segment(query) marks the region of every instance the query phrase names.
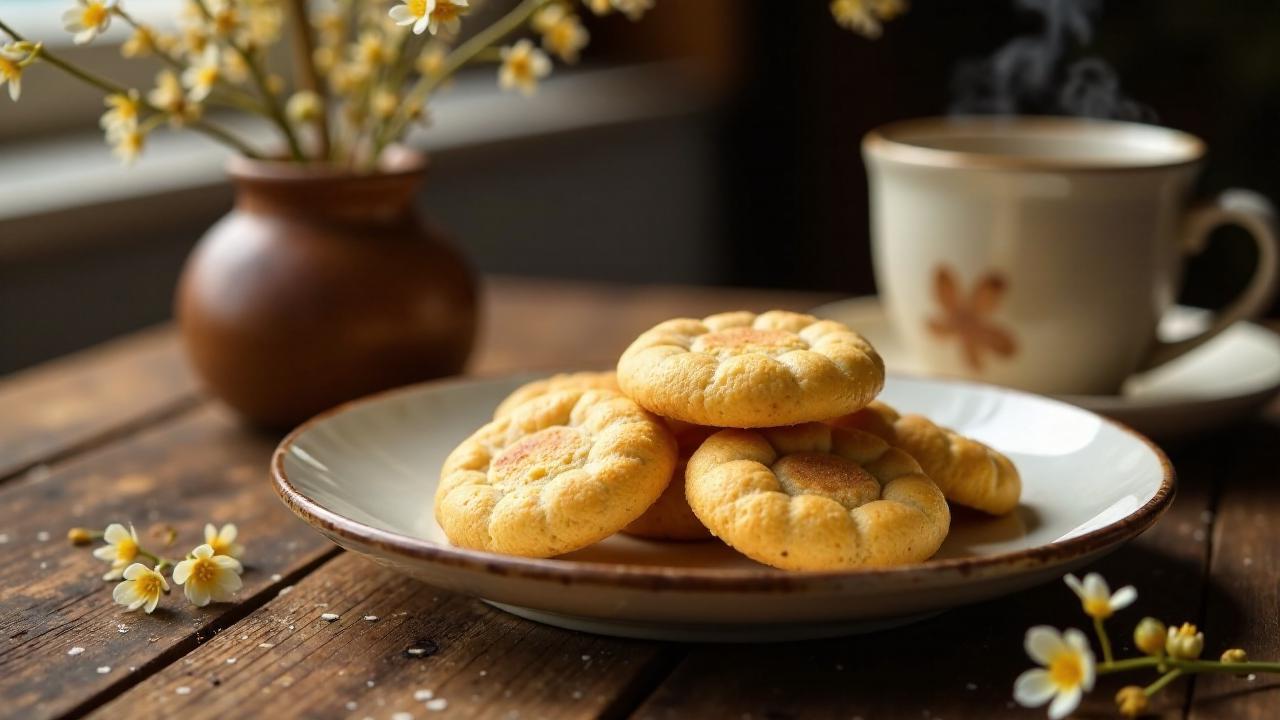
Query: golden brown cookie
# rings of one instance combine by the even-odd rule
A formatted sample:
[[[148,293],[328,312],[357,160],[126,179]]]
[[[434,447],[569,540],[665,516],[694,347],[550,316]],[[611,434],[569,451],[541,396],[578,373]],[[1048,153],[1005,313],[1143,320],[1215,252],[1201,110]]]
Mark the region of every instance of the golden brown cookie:
[[[715,535],[750,558],[772,566],[792,570],[823,570],[893,565],[922,561],[936,553],[949,530],[950,512],[943,494],[910,456],[868,433],[817,422],[789,427],[758,430],[723,430],[708,438],[690,459],[686,477],[686,497],[695,514]]]
[[[616,372],[611,371],[586,371],[558,374],[530,382],[518,388],[505,398],[495,409],[494,418],[501,418],[508,414],[516,407],[534,398],[543,396],[552,392],[567,390],[580,390],[597,389],[618,391]]]
[[[704,426],[748,428],[788,425],[833,418],[859,410],[874,398],[884,383],[883,361],[867,341],[840,323],[786,311],[771,311],[758,315],[748,312],[723,313],[702,319],[669,319],[640,335],[623,354],[618,365],[618,383],[624,392],[642,406],[662,416]]]
[[[619,393],[597,390],[572,390],[552,393],[520,405],[507,416],[488,423],[461,444],[446,458],[435,498],[435,517],[452,543],[461,547],[532,557],[549,557],[585,547],[617,532],[640,516],[661,494],[670,480],[676,457],[675,441],[664,423]]]
[[[688,424],[673,420],[665,420],[677,440],[678,458],[670,483],[658,500],[639,518],[626,527],[623,532],[630,535],[660,540],[691,541],[711,539],[712,535],[691,510],[685,496],[685,474],[688,460],[704,440],[720,429]]]
[[[986,445],[939,426],[921,415],[901,415],[884,403],[876,401],[863,410],[832,421],[836,426],[860,429],[873,434],[912,455],[942,490],[947,499],[957,504],[1001,516],[1012,511],[1020,501],[1021,481],[1017,469],[1007,457]]]

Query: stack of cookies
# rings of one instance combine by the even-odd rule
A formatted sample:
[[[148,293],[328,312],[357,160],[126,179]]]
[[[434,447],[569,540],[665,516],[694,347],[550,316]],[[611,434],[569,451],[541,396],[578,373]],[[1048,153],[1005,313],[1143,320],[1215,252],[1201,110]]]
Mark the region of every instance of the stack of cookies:
[[[875,399],[884,384],[884,363],[868,341],[840,323],[789,311],[737,312],[663,322],[639,336],[620,358],[616,371],[559,375],[520,387],[498,406],[493,419],[454,450],[445,462],[435,500],[435,517],[453,544],[463,547],[530,557],[549,557],[585,547],[619,532],[656,540],[720,540],[758,562],[788,570],[822,570],[902,564],[926,560],[938,550],[950,529],[949,502],[993,514],[1009,513],[1018,503],[1021,485],[1016,469],[1006,456],[913,414],[903,416]]]

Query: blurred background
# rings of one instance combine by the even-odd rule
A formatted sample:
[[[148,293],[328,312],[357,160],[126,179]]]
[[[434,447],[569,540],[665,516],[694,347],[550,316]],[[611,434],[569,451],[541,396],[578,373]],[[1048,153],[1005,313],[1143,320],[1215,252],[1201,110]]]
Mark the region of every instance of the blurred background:
[[[557,70],[532,101],[498,91],[491,67],[464,76],[432,105],[433,127],[412,139],[431,153],[433,169],[420,203],[455,239],[482,272],[619,282],[730,285],[874,293],[868,246],[866,183],[858,145],[865,131],[900,118],[958,112],[1072,113],[1159,122],[1206,138],[1211,149],[1200,193],[1241,185],[1280,200],[1280,4],[1270,0],[918,0],[874,42],[835,25],[824,1],[660,0],[642,22],[584,16],[593,39],[580,66]],[[169,318],[173,287],[183,260],[202,232],[230,207],[231,192],[222,175],[223,152],[197,136],[160,134],[136,168],[120,169],[96,130],[101,98],[46,68],[36,67],[25,77],[22,103],[0,102],[0,374]],[[1243,286],[1255,260],[1251,242],[1228,228],[1189,269],[1183,303],[1218,306]],[[58,20],[67,0],[0,0],[0,17],[34,38],[69,46]],[[116,48],[126,35],[117,27],[94,47],[59,49],[126,83],[147,87],[157,68],[146,61],[122,61]],[[175,1],[131,0],[133,13],[158,20],[175,13]],[[477,12],[492,13],[511,3],[491,0]]]

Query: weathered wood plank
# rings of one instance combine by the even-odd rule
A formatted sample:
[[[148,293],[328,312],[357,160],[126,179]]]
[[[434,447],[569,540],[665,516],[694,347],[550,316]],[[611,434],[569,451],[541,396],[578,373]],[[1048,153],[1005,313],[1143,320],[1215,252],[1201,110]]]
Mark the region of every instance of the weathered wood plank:
[[[1007,598],[950,612],[909,627],[833,641],[734,647],[705,647],[694,650],[632,717],[647,719],[701,717],[806,718],[810,717],[941,718],[1043,717],[1043,710],[1024,710],[1012,704],[1012,681],[1032,664],[1021,649],[1026,628],[1039,624],[1081,628],[1092,634],[1073,594],[1062,584],[1054,583]],[[1211,496],[1207,482],[1213,478],[1217,448],[1197,446],[1178,456],[1178,466],[1186,475],[1173,506],[1159,523],[1138,540],[1093,566],[1115,586],[1134,583],[1140,591],[1139,602],[1110,621],[1119,651],[1130,652],[1132,626],[1144,615],[1196,618],[1207,547],[1205,518]],[[1112,695],[1122,685],[1138,682],[1138,677],[1103,678],[1084,709],[1113,717]],[[1181,718],[1187,688],[1177,686],[1152,708],[1157,717]]]
[[[591,718],[614,713],[619,699],[629,697],[633,688],[645,689],[652,675],[665,673],[675,659],[659,644],[611,639],[563,631],[522,621],[472,599],[437,590],[378,566],[354,554],[344,553],[256,612],[212,638],[190,654],[98,710],[97,718],[135,718],[137,708],[165,708],[170,714],[190,720],[235,717],[248,706],[260,717],[395,717],[398,712],[422,719],[447,709],[445,717],[526,718]],[[335,613],[339,619],[326,622],[322,613]],[[425,651],[421,656],[407,652],[411,647]]]
[[[1206,637],[1206,657],[1215,658],[1227,647],[1242,647],[1256,660],[1280,659],[1280,404],[1275,404],[1267,417],[1234,432],[1229,441],[1235,450],[1220,454],[1219,474],[1221,487],[1213,536],[1210,580],[1206,589],[1206,604],[1203,627]],[[1280,676],[1260,674],[1244,680],[1230,675],[1196,677],[1190,716],[1194,718],[1237,718],[1241,720],[1268,719],[1280,716]]]
[[[109,440],[186,410],[196,403],[196,385],[184,362],[176,337],[169,327],[139,333],[0,380],[0,479],[11,477],[33,466]]]
[[[0,532],[4,533],[0,574],[0,714],[25,718],[56,717],[88,708],[184,654],[202,637],[256,608],[256,597],[335,552],[330,544],[293,517],[276,499],[263,475],[275,438],[248,434],[218,408],[206,408],[102,450],[91,452],[56,467],[49,476],[25,478],[0,489]],[[70,547],[64,538],[69,526],[104,527],[108,522],[132,520],[151,546],[162,542],[152,533],[167,524],[177,530],[179,541],[165,552],[178,557],[203,540],[203,523],[237,522],[248,551],[241,602],[198,609],[186,603],[177,587],[155,614],[125,613],[111,599],[112,584],[99,579],[107,567],[85,548]],[[68,655],[73,646],[85,648],[79,655]]]

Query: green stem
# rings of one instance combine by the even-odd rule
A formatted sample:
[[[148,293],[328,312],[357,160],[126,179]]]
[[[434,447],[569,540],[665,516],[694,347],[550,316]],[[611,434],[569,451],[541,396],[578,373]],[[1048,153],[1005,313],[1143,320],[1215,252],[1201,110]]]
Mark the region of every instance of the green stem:
[[[1103,654],[1105,664],[1111,664],[1114,660],[1112,650],[1108,635],[1105,630],[1103,620],[1096,617],[1093,619],[1095,631],[1098,637]]]
[[[305,162],[306,158],[296,135],[277,99],[270,89],[266,76],[256,59],[244,46],[228,38],[225,43],[245,62],[259,91],[268,115],[278,126],[284,136],[293,159],[299,162]],[[194,0],[196,7],[204,18],[209,21],[214,20],[205,0]]]
[[[1149,697],[1158,692],[1173,681],[1182,675],[1183,671],[1179,669],[1173,669],[1163,675],[1144,689],[1144,693]]]
[[[421,107],[432,91],[483,51],[517,30],[538,10],[556,0],[524,0],[504,16],[457,47],[447,55],[439,73],[421,77],[407,96],[398,114],[387,126],[385,132],[380,133],[375,144],[374,160],[387,143],[399,137],[413,116],[412,108]]]
[[[1280,673],[1280,662],[1258,661],[1251,661],[1236,663],[1224,663],[1219,661],[1199,660],[1178,660],[1167,656],[1163,657],[1142,657],[1130,658],[1101,663],[1097,667],[1097,674],[1108,674],[1146,668],[1157,668],[1162,665],[1186,673],[1216,672],[1237,674],[1251,672]]]
[[[128,89],[72,64],[51,53],[41,44],[37,57],[80,80],[110,94],[128,95]],[[261,156],[232,133],[214,124],[204,120],[198,120],[190,123],[190,127],[231,147],[249,158],[258,158]],[[1,20],[0,29],[7,34],[16,42],[22,42],[26,39]],[[153,112],[167,114],[164,110],[142,100],[142,106]]]

